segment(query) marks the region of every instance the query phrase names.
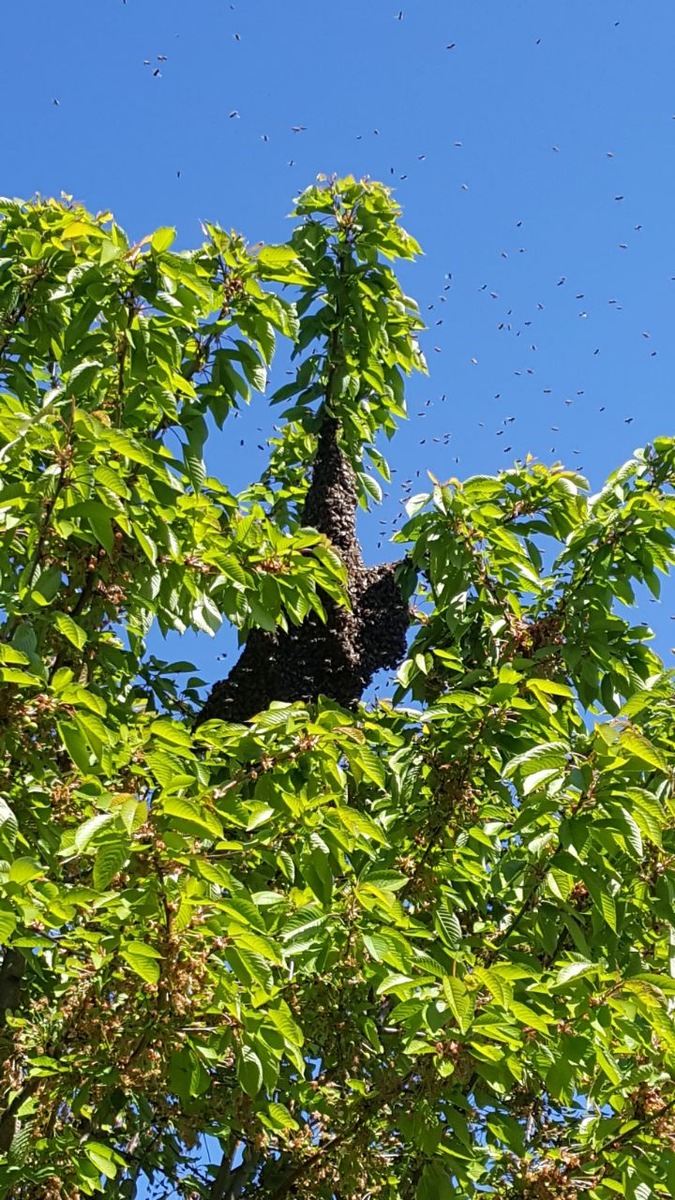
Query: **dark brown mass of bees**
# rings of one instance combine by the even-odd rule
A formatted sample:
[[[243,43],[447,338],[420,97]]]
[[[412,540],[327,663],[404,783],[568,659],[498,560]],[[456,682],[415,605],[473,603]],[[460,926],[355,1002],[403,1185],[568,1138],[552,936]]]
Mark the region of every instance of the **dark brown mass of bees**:
[[[215,684],[196,722],[213,719],[244,721],[268,707],[271,701],[310,701],[322,694],[349,708],[357,703],[377,670],[395,668],[405,655],[409,610],[395,578],[396,562],[369,568],[364,564],[356,532],[357,491],[353,469],[338,444],[339,420],[325,416],[320,429],[311,482],[303,508],[302,523],[325,533],[347,568],[351,611],[322,596],[326,612],[325,622],[312,612],[301,625],[272,634],[256,629],[251,632],[241,655],[227,678]]]

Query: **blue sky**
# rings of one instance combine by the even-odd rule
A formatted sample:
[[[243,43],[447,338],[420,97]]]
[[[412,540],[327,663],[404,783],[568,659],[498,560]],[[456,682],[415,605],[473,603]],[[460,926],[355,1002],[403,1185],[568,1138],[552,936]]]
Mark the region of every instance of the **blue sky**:
[[[134,237],[166,223],[177,227],[183,247],[200,241],[199,220],[214,219],[256,241],[287,237],[292,197],[321,172],[366,174],[392,184],[404,209],[404,223],[423,245],[424,258],[403,271],[404,287],[417,298],[429,327],[422,337],[431,375],[410,381],[410,419],[389,448],[396,481],[430,470],[441,477],[495,471],[526,454],[583,468],[594,486],[643,442],[672,431],[675,163],[675,7],[670,0],[592,0],[399,0],[362,0],[330,4],[317,0],[95,0],[22,0],[3,7],[1,67],[13,115],[4,119],[1,191],[15,195],[71,193],[94,209],[110,209]],[[270,417],[263,397],[211,447],[210,466],[236,489],[261,472]],[[399,509],[396,485],[382,509],[361,521],[370,559],[390,556],[381,534]],[[223,672],[212,656],[229,642],[189,639],[178,653],[194,657],[210,679]],[[662,605],[646,607],[664,654],[670,645],[673,590],[667,586]]]

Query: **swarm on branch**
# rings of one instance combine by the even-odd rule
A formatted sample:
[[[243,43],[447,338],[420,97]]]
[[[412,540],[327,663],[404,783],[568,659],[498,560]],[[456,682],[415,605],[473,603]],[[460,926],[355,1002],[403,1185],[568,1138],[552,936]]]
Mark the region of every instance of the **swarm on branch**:
[[[346,565],[351,609],[340,606],[324,595],[325,623],[314,612],[300,625],[272,634],[257,630],[251,632],[239,659],[226,679],[215,684],[196,722],[214,719],[242,722],[268,707],[272,701],[311,701],[321,693],[348,707],[356,704],[379,668],[394,669],[405,655],[409,610],[395,577],[397,562],[371,567],[365,566],[356,532],[357,493],[354,472],[338,443],[339,421],[325,416],[320,429],[311,482],[303,508],[302,523],[325,534]]]

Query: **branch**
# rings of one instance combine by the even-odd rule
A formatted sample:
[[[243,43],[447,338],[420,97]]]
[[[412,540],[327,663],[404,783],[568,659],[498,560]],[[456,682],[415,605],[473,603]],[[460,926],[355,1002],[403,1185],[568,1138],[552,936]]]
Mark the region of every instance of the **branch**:
[[[348,1138],[354,1131],[353,1126],[334,1136],[320,1147],[310,1159],[301,1161],[271,1194],[270,1200],[283,1200],[300,1176],[306,1171],[311,1175],[317,1163]]]
[[[659,1109],[648,1114],[633,1127],[615,1136],[595,1149],[593,1153],[597,1155],[604,1155],[629,1140],[636,1133],[642,1132],[652,1124],[664,1116],[675,1108],[675,1097]]]
[[[532,908],[544,879],[537,877],[532,887],[525,897],[509,926],[496,935],[487,954],[483,960],[485,965],[489,965],[493,963],[508,940],[519,927],[523,919]]]
[[[0,967],[0,1029],[6,1024],[6,1012],[17,1008],[19,1003],[21,984],[26,965],[25,957],[19,951],[5,948],[2,963]]]
[[[38,1076],[33,1076],[26,1083],[0,1116],[0,1153],[5,1153],[9,1151],[16,1131],[16,1114],[23,1104],[32,1096],[39,1086],[40,1080]]]
[[[44,505],[43,517],[39,528],[37,541],[30,560],[27,564],[21,578],[21,585],[27,589],[31,588],[36,572],[40,565],[47,535],[51,525],[52,518],[57,501],[70,476],[72,448],[70,444],[76,402],[72,397],[70,417],[66,429],[66,439],[63,452],[56,456],[60,469],[52,495],[48,497]],[[6,641],[10,641],[22,618],[17,616],[7,623],[4,636]]]
[[[236,1168],[232,1168],[232,1159],[241,1143],[240,1139],[236,1138],[234,1146],[224,1152],[218,1171],[209,1193],[209,1200],[237,1200],[261,1162],[261,1155],[248,1144],[245,1146],[241,1163]]]

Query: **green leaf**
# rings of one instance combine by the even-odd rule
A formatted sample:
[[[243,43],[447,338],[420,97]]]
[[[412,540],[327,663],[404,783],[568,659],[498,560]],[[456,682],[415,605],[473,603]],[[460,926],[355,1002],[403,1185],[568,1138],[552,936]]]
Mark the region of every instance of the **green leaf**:
[[[244,1091],[251,1097],[256,1097],[262,1088],[263,1082],[263,1071],[260,1059],[253,1049],[248,1044],[242,1043],[237,1062],[237,1076]]]
[[[61,589],[63,585],[61,568],[54,566],[40,570],[30,594],[32,601],[40,607],[48,606]]]
[[[471,1023],[473,1012],[473,1002],[464,983],[457,976],[446,976],[443,980],[443,993],[462,1033],[466,1033]]]
[[[95,508],[90,503],[87,519],[93,533],[108,554],[112,554],[114,543],[113,533],[109,513],[100,511],[103,506],[98,506]]]
[[[217,839],[223,836],[222,824],[214,812],[196,803],[180,797],[168,796],[163,798],[162,805],[165,816],[177,819],[182,827],[189,832],[195,832],[199,835]]]
[[[176,230],[172,227],[165,226],[159,228],[152,234],[151,241],[151,246],[154,253],[159,255],[165,252],[172,244],[176,236]]]
[[[549,1035],[551,1025],[555,1023],[553,1018],[547,1019],[528,1006],[515,1000],[511,1000],[509,1006],[509,1010],[516,1018],[520,1023],[535,1030],[545,1036]]]
[[[505,769],[506,776],[510,777],[520,770],[526,775],[545,769],[559,769],[564,766],[570,747],[565,743],[557,741],[534,746],[527,751],[518,755],[509,762]]]
[[[616,1063],[609,1053],[597,1042],[595,1044],[595,1051],[596,1061],[612,1084],[618,1087],[622,1081],[622,1075]]]
[[[26,857],[21,857],[13,861],[10,867],[8,879],[12,882],[22,884],[30,881],[45,875],[45,869],[41,864],[30,858]]]
[[[272,942],[249,929],[244,929],[238,925],[228,926],[228,933],[233,939],[237,950],[247,950],[276,965],[282,965],[282,957]]]
[[[572,980],[591,973],[596,973],[599,969],[596,963],[581,960],[583,961],[576,961],[565,964],[559,969],[555,977],[555,985],[558,986],[568,983]]]
[[[74,846],[77,852],[81,854],[87,849],[89,845],[95,838],[98,832],[110,824],[116,819],[114,814],[110,812],[106,812],[97,814],[83,823],[80,827],[76,829],[74,836]]]
[[[384,765],[380,759],[369,746],[363,745],[352,751],[350,755],[350,760],[353,766],[360,769],[365,778],[371,780],[379,787],[384,788],[386,780]]]
[[[112,734],[108,727],[96,713],[81,709],[74,717],[74,722],[91,748],[97,761],[100,762],[104,751],[104,747],[110,744],[112,740]]]
[[[15,913],[13,911],[5,909],[0,909],[0,943],[7,944],[16,927],[17,921]]]
[[[287,245],[266,245],[259,250],[257,256],[257,261],[259,265],[272,269],[284,268],[297,262],[297,253],[293,248]]]
[[[536,683],[537,689],[542,693],[574,699],[574,692],[568,685],[560,683],[550,679],[537,677],[526,681],[527,688]]]
[[[368,815],[340,804],[335,808],[334,813],[342,825],[352,834],[367,841],[374,841],[382,845],[387,845],[386,836],[375,821]]]
[[[617,933],[617,919],[616,906],[614,900],[608,893],[603,890],[599,894],[599,898],[600,908],[604,919],[613,932]]]
[[[295,252],[291,247],[284,245],[268,245],[260,249],[257,256],[258,265],[262,275],[266,278],[278,279],[289,284],[303,284],[309,282],[311,278],[303,268]]]
[[[78,396],[83,396],[87,394],[94,383],[100,376],[102,365],[99,361],[89,361],[85,360],[76,364],[70,372],[68,382],[68,391]]]
[[[107,1178],[111,1179],[116,1177],[117,1172],[117,1167],[112,1157],[113,1153],[108,1147],[103,1144],[96,1142],[90,1141],[85,1143],[84,1148],[85,1153],[89,1159],[99,1172]]]
[[[668,765],[661,753],[643,734],[633,727],[629,727],[622,730],[619,739],[619,745],[623,751],[655,768],[664,772],[668,772]]]
[[[270,1102],[267,1108],[266,1114],[273,1129],[283,1130],[297,1130],[301,1127],[286,1106],[278,1102]]]
[[[105,842],[98,847],[94,861],[92,877],[94,885],[97,889],[102,891],[106,889],[111,881],[122,869],[129,855],[129,846],[122,841]]]
[[[55,613],[52,618],[56,627],[63,636],[73,645],[79,650],[82,650],[86,643],[87,639],[87,634],[70,616],[64,613]]]
[[[194,744],[192,735],[187,728],[183,725],[165,718],[158,718],[152,722],[150,730],[152,736],[166,743],[189,750],[193,749]]]
[[[25,686],[37,686],[41,682],[39,678],[17,668],[0,666],[0,683],[10,683]]]
[[[644,855],[644,850],[641,832],[638,824],[632,814],[626,808],[622,808],[621,812],[622,818],[622,824],[624,828],[627,840],[635,853],[637,859],[641,861]]]
[[[57,727],[65,748],[73,762],[84,775],[89,774],[91,770],[91,752],[80,730],[67,722],[57,721]]]
[[[254,596],[250,596],[248,601],[252,619],[255,624],[268,632],[275,633],[277,624],[275,619],[259,602]]]
[[[130,941],[120,948],[120,955],[137,975],[148,983],[154,984],[158,982],[160,977],[160,966],[157,960],[162,958],[160,953],[144,943],[137,941]]]
[[[435,922],[439,933],[450,949],[454,951],[458,949],[462,942],[463,936],[460,923],[455,913],[450,910],[446,904],[442,904],[437,908]]]
[[[135,523],[132,528],[134,536],[138,542],[146,557],[153,566],[157,563],[157,547],[153,539]]]
[[[0,643],[0,663],[29,664],[29,659],[28,655],[11,645]]]
[[[98,501],[88,500],[73,505],[63,513],[69,518],[81,516],[85,519],[95,537],[108,554],[112,554],[114,542],[111,520],[116,514],[105,505]]]
[[[289,1044],[302,1049],[304,1042],[304,1036],[302,1031],[292,1016],[287,1006],[285,1006],[275,1009],[269,1009],[267,1013],[267,1020],[275,1026]]]
[[[0,830],[3,836],[11,846],[13,846],[18,832],[18,824],[17,819],[13,811],[2,797],[0,797]]]
[[[496,968],[490,968],[476,967],[474,970],[474,975],[490,992],[497,1002],[507,1009],[510,1007],[512,990],[509,984],[498,972]]]

